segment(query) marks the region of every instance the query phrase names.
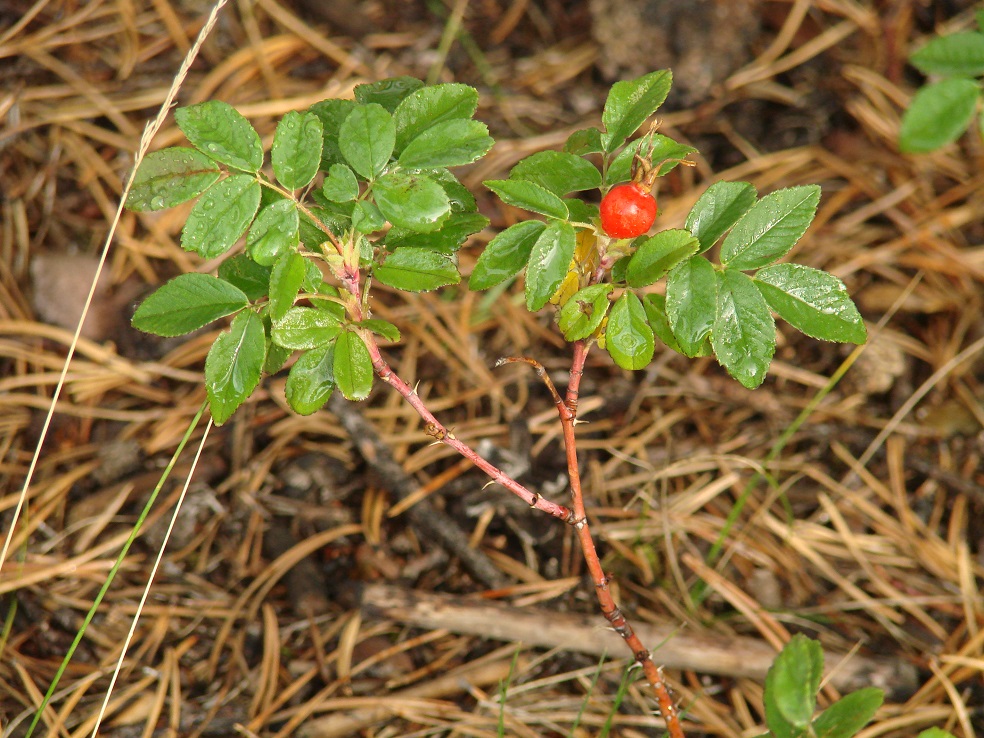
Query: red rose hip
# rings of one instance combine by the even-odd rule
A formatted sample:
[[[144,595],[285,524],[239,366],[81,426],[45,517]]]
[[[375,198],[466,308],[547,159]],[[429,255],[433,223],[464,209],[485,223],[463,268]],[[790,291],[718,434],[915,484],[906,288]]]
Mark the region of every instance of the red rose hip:
[[[657,204],[655,198],[645,184],[633,181],[618,185],[610,189],[603,198],[600,205],[600,218],[602,227],[606,234],[613,238],[634,238],[647,232],[653,225],[657,212]]]

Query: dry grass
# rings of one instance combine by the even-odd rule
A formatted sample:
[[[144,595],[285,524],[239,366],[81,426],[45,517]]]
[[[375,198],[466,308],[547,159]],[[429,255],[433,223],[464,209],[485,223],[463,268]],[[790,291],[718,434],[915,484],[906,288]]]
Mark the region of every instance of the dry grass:
[[[910,736],[933,724],[966,738],[983,732],[984,422],[984,194],[979,136],[928,157],[902,157],[894,146],[901,110],[915,87],[903,59],[933,26],[917,3],[778,0],[753,9],[766,19],[752,58],[699,104],[667,114],[662,129],[706,151],[695,170],[676,173],[661,197],[664,225],[677,226],[710,177],[747,178],[762,191],[816,181],[825,188],[817,223],[794,257],[842,276],[873,329],[870,344],[777,454],[769,450],[849,356],[783,329],[772,379],[753,394],[738,387],[712,362],[661,355],[649,370],[629,377],[594,355],[581,392],[589,425],[580,426],[595,527],[627,612],[690,637],[750,638],[776,646],[796,630],[819,637],[832,653],[882,657],[918,669],[916,690],[895,690],[865,735]],[[90,281],[84,267],[100,254],[145,123],[155,117],[211,6],[190,0],[56,2],[13,0],[0,9],[0,525],[11,546],[0,577],[5,632],[0,664],[0,726],[21,736],[165,464],[203,401],[199,372],[213,333],[164,344],[134,334],[122,320],[131,301],[176,272],[205,268],[176,245],[183,212],[121,216],[83,339],[79,340],[22,509],[21,492]],[[501,721],[508,736],[596,735],[611,714],[624,663],[561,650],[527,649],[441,628],[416,627],[360,610],[349,592],[354,581],[386,581],[420,590],[473,594],[483,589],[442,552],[427,547],[374,475],[366,472],[331,413],[301,419],[286,412],[280,377],[273,377],[232,421],[210,433],[108,708],[103,735],[496,735]],[[216,97],[234,103],[268,138],[279,115],[377,78],[403,74],[476,84],[499,145],[463,178],[472,187],[534,150],[559,145],[573,127],[596,123],[604,96],[583,4],[494,0],[433,5],[379,1],[324,19],[283,0],[230,3],[179,90],[179,105]],[[405,328],[391,361],[465,440],[509,444],[510,421],[527,417],[541,485],[555,477],[559,427],[541,387],[520,367],[489,368],[500,355],[531,353],[561,375],[568,355],[546,317],[529,317],[510,291],[491,299],[480,294],[381,295],[378,315]],[[595,612],[568,532],[514,508],[425,437],[415,414],[379,389],[364,412],[421,492],[450,513],[513,584],[486,596],[554,611]],[[48,735],[89,735],[170,515],[190,471],[190,452],[179,463],[87,632],[44,719]],[[736,737],[761,733],[761,680],[682,669],[667,674],[688,714],[688,733]],[[658,723],[634,684],[612,718],[618,736],[651,735]],[[741,496],[749,499],[714,565],[706,557]],[[173,145],[181,136],[168,117],[152,145]],[[450,44],[445,21],[458,13],[468,37]],[[489,198],[482,206],[499,228],[517,214],[497,211]],[[710,586],[706,600],[690,597],[699,577]],[[950,29],[971,24],[967,13],[948,20]],[[748,484],[759,469],[774,481]],[[509,682],[505,709],[496,684]],[[464,250],[466,272],[477,249]]]

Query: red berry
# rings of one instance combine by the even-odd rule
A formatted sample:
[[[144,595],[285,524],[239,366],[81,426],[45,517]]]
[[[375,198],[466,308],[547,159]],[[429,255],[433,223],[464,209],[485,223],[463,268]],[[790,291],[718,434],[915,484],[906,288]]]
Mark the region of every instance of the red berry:
[[[602,228],[609,237],[622,239],[636,237],[645,233],[651,228],[655,220],[657,211],[656,199],[644,184],[634,181],[618,185],[610,189],[603,198],[600,205],[600,216]]]

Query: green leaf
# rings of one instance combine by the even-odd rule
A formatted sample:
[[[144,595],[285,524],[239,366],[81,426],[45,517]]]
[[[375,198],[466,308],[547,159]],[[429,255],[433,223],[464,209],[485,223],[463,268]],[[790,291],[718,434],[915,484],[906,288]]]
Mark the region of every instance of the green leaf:
[[[853,738],[872,718],[885,699],[882,689],[868,687],[847,695],[828,707],[813,723],[813,732],[816,738]]]
[[[429,177],[440,184],[448,196],[453,213],[475,213],[478,209],[474,195],[447,169],[439,168],[428,172]]]
[[[250,395],[259,383],[265,359],[266,342],[262,319],[253,311],[243,311],[233,319],[230,330],[220,334],[210,349],[206,358],[204,372],[206,392],[212,416],[216,424],[222,425]]]
[[[375,203],[364,200],[360,200],[354,204],[354,208],[352,214],[352,224],[355,229],[361,233],[368,234],[378,231],[384,228],[387,220]]]
[[[651,138],[651,142],[645,147],[648,152],[651,147],[650,158],[652,163],[659,171],[659,176],[664,176],[681,164],[679,160],[699,151],[694,147],[681,143],[669,137],[656,133]],[[648,141],[648,136],[642,139]]]
[[[282,318],[272,323],[271,338],[276,344],[284,348],[305,350],[327,345],[341,333],[341,321],[334,311],[311,307],[291,307]]]
[[[937,727],[933,727],[921,732],[916,738],[955,738],[952,733],[949,732]]]
[[[900,149],[905,153],[928,153],[957,140],[970,124],[977,106],[981,89],[976,81],[964,79],[950,79],[925,86],[916,93],[903,117],[900,133]]]
[[[285,397],[292,410],[301,415],[309,415],[321,409],[328,400],[335,389],[334,368],[334,353],[335,345],[333,341],[325,346],[307,351],[301,355],[291,368],[287,378],[285,389]]]
[[[569,214],[568,220],[572,222],[589,224],[594,222],[599,216],[599,206],[595,203],[587,203],[580,199],[576,198],[565,198],[563,201],[568,210]]]
[[[400,341],[401,334],[398,328],[393,324],[387,321],[378,319],[368,319],[360,322],[357,325],[385,338],[387,340],[394,343]]]
[[[610,164],[605,177],[605,184],[611,186],[631,179],[632,166],[637,152],[649,159],[658,170],[663,177],[679,165],[679,161],[697,150],[693,147],[681,143],[661,134],[653,134],[650,142],[650,136],[646,135],[631,142],[617,154]]]
[[[246,118],[227,103],[215,99],[188,107],[178,108],[175,112],[175,121],[190,142],[205,155],[232,168],[256,174],[263,165],[263,150],[259,135]]]
[[[293,305],[296,299],[301,286],[305,278],[307,259],[295,252],[283,253],[274,265],[271,273],[269,293],[270,301],[270,315],[273,322],[282,319]]]
[[[234,174],[220,181],[208,189],[194,205],[186,221],[181,234],[181,245],[185,250],[195,252],[207,259],[218,257],[230,249],[243,234],[256,215],[261,199],[261,186],[254,176],[246,174]]]
[[[600,325],[607,313],[610,304],[608,298],[613,289],[613,284],[595,284],[583,288],[570,297],[560,312],[558,322],[561,331],[567,340],[572,342],[586,338],[593,334]]]
[[[528,261],[525,290],[527,307],[531,311],[540,310],[556,291],[566,275],[576,246],[576,236],[574,228],[564,221],[555,221],[546,226],[534,244]]]
[[[354,97],[357,102],[364,105],[373,103],[381,106],[392,113],[406,97],[423,87],[423,82],[418,79],[407,76],[400,76],[385,79],[371,83],[357,85],[354,89]]]
[[[449,120],[470,118],[475,113],[478,103],[478,92],[470,86],[456,83],[449,83],[425,87],[414,91],[403,99],[394,111],[393,116],[396,129],[397,150],[401,151],[408,143],[430,127]]]
[[[139,330],[161,336],[171,337],[190,333],[218,319],[249,307],[248,296],[235,286],[214,276],[195,273],[190,273],[178,276],[163,285],[150,295],[139,305],[132,318],[132,325]]]
[[[388,254],[381,265],[376,267],[373,272],[374,278],[384,284],[397,289],[413,292],[429,291],[445,285],[456,284],[461,280],[453,255],[421,248],[401,247]]]
[[[328,171],[328,177],[324,180],[321,190],[322,195],[329,201],[341,203],[354,200],[359,194],[359,183],[351,168],[343,164],[332,164]]]
[[[308,111],[315,114],[322,123],[323,133],[321,156],[321,169],[327,171],[332,164],[342,163],[344,159],[338,144],[338,138],[341,125],[356,106],[353,100],[329,99],[313,104]]]
[[[862,344],[866,341],[867,333],[863,320],[841,280],[829,273],[798,264],[785,263],[768,267],[758,271],[754,277],[755,283],[771,308],[782,318],[799,330],[814,338],[838,342]]]
[[[746,182],[726,182],[722,181],[710,185],[696,202],[688,215],[685,227],[700,241],[700,253],[707,251],[756,203],[757,195],[754,186]]]
[[[655,336],[669,348],[679,353],[683,353],[679,343],[673,334],[666,311],[666,301],[665,296],[657,293],[651,293],[643,296],[643,304],[649,324],[653,331]]]
[[[909,59],[910,63],[925,74],[947,77],[977,77],[984,74],[984,34],[974,31],[956,33],[935,38],[912,54]]]
[[[473,290],[484,290],[501,283],[517,274],[527,264],[534,245],[546,227],[541,221],[528,220],[513,224],[495,236],[486,246],[478,258],[469,280],[469,288]]]
[[[669,92],[672,82],[672,73],[668,70],[660,70],[643,76],[635,80],[616,82],[611,89],[603,109],[602,120],[606,131],[601,137],[605,153],[611,153],[623,145],[627,138],[637,130],[661,105]]]
[[[263,266],[271,266],[285,253],[295,250],[299,243],[299,216],[295,203],[291,200],[284,199],[273,203],[260,211],[247,235],[246,244],[246,251],[254,261]]]
[[[641,301],[635,293],[627,290],[612,306],[605,331],[605,348],[618,366],[630,370],[637,370],[643,368],[649,364],[654,354],[654,333],[647,320],[646,313]]]
[[[126,208],[135,211],[152,211],[170,208],[196,197],[215,183],[220,178],[220,171],[211,159],[194,149],[186,147],[172,147],[147,154],[138,168],[126,200]]]
[[[814,218],[820,196],[820,186],[808,185],[779,190],[764,197],[743,216],[723,240],[720,260],[727,268],[737,270],[755,269],[771,263],[787,253],[803,235]]]
[[[587,129],[577,130],[569,136],[564,146],[564,152],[579,156],[583,156],[603,152],[602,135],[601,131],[597,128],[592,127]]]
[[[695,256],[677,266],[668,274],[666,288],[666,309],[670,324],[683,353],[691,358],[699,355],[714,323],[717,300],[717,277],[713,266],[703,256]]]
[[[371,359],[367,348],[362,338],[354,332],[346,331],[339,336],[335,346],[333,362],[333,370],[336,384],[346,398],[350,400],[362,400],[366,398],[371,390],[373,378],[373,369]]]
[[[775,324],[769,307],[751,279],[740,271],[728,269],[718,274],[717,306],[711,334],[711,344],[719,363],[726,368],[729,374],[747,388],[753,389],[761,384],[765,377],[775,351],[776,339]]]
[[[625,276],[626,282],[633,287],[641,287],[651,285],[668,273],[675,266],[697,253],[700,243],[690,232],[679,229],[669,229],[661,232],[645,240],[638,247],[628,263]]]
[[[522,180],[532,182],[560,197],[572,192],[576,192],[599,188],[602,182],[601,175],[597,168],[587,160],[572,154],[554,151],[541,151],[525,158],[516,164],[510,171],[509,178],[513,180]]]
[[[396,227],[391,228],[384,239],[388,249],[407,246],[441,251],[448,254],[456,252],[468,237],[484,229],[489,223],[488,219],[476,213],[460,212],[453,212],[444,222],[440,230],[427,233],[420,233]]]
[[[765,694],[766,724],[778,738],[799,734],[809,725],[816,707],[816,700],[823,668],[823,652],[819,643],[798,633],[786,645],[773,663],[766,677]]]
[[[439,230],[450,213],[450,203],[446,192],[438,183],[424,174],[401,171],[393,171],[380,178],[373,187],[376,203],[385,218],[396,226],[419,232],[430,232]]]
[[[645,144],[646,140],[645,137],[630,141],[610,162],[604,178],[604,186],[609,187],[631,180],[632,168],[636,155]]]
[[[266,355],[263,367],[262,372],[270,375],[275,374],[281,370],[293,353],[291,349],[286,349],[274,344],[267,335],[266,344]]]
[[[240,253],[226,259],[218,267],[218,277],[240,289],[252,301],[267,296],[269,287],[270,269],[255,262],[245,254]]]
[[[343,156],[355,172],[369,180],[373,180],[385,170],[393,153],[395,144],[395,128],[392,117],[383,107],[377,104],[358,106],[347,117],[339,128],[338,145]]]
[[[527,180],[487,180],[483,184],[497,194],[501,200],[507,204],[563,221],[568,217],[569,213],[564,202],[560,197],[541,186]]]
[[[321,160],[321,150],[323,139],[323,125],[315,113],[290,111],[283,118],[277,126],[271,150],[271,159],[274,173],[278,181],[288,190],[294,190],[308,185],[318,172]]]
[[[409,141],[399,156],[399,165],[407,169],[429,169],[463,165],[471,163],[487,154],[494,142],[488,134],[488,129],[486,125],[477,121],[466,119],[453,119],[434,124]]]

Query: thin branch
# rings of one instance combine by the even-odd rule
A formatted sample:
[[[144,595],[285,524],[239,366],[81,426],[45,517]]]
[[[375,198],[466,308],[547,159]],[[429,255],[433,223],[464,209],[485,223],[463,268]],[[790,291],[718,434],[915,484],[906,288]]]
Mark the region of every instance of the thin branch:
[[[572,525],[577,533],[582,549],[582,553],[595,587],[596,594],[601,610],[613,629],[623,640],[644,672],[655,694],[660,712],[665,721],[671,738],[685,738],[675,705],[662,674],[661,668],[656,665],[649,650],[645,647],[612,597],[610,586],[610,577],[604,572],[587,519],[577,457],[575,433],[576,415],[580,384],[589,347],[588,343],[582,340],[574,343],[572,366],[565,401],[559,412],[563,431],[574,514]]]

